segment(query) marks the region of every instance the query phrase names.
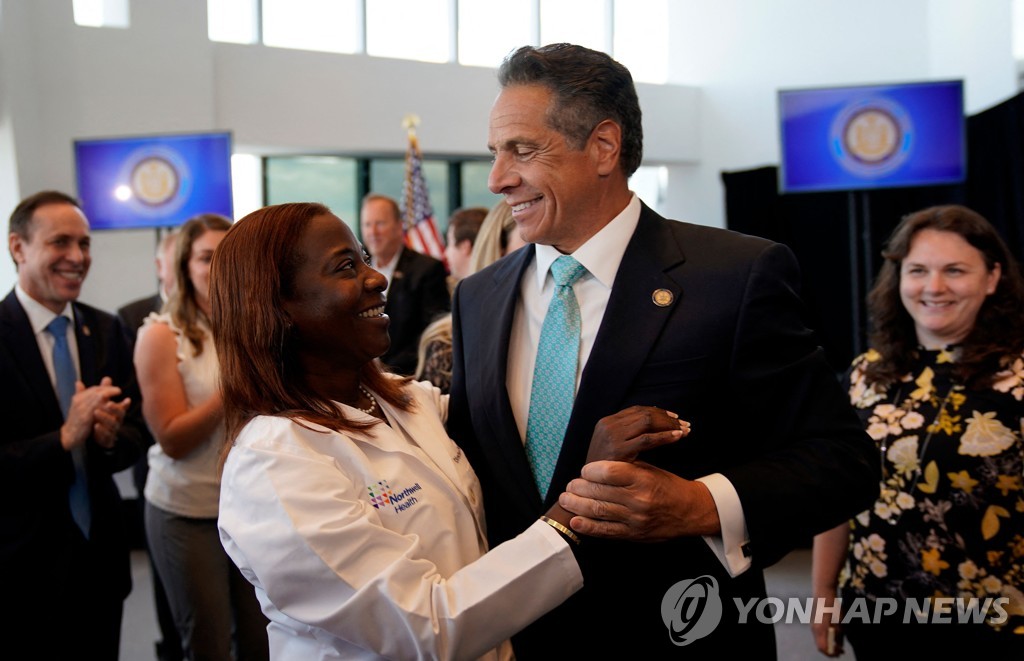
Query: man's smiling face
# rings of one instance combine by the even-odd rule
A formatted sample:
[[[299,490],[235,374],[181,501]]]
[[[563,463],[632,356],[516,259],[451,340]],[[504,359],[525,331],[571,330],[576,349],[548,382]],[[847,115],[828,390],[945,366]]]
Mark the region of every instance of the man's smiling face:
[[[547,118],[553,95],[545,85],[512,85],[503,89],[492,107],[488,141],[494,160],[488,183],[491,192],[503,195],[513,211],[513,217],[523,240],[553,246],[565,253],[571,253],[592,234],[592,221],[607,214],[601,210],[602,202],[599,184],[600,176],[593,134],[580,149],[572,149],[563,135],[549,125]]]
[[[29,296],[54,312],[60,312],[68,302],[77,299],[91,263],[89,225],[82,211],[70,203],[51,203],[39,207],[34,212],[28,230],[28,237],[23,237],[12,233],[9,237],[10,250],[18,266],[18,282]]]

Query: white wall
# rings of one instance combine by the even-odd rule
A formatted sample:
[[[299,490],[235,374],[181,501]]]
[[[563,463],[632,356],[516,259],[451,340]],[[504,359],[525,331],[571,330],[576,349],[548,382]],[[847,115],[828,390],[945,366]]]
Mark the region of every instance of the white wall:
[[[403,152],[406,142],[400,119],[411,111],[421,116],[420,143],[428,154],[484,154],[488,109],[497,91],[492,69],[216,43],[207,40],[205,1],[130,0],[131,28],[124,30],[75,27],[71,0],[0,0],[0,214],[5,218],[21,197],[47,187],[75,192],[71,141],[82,138],[174,131],[231,129],[237,152]],[[713,225],[725,224],[720,173],[778,162],[775,95],[777,88],[947,78],[967,79],[967,112],[975,112],[1012,96],[1016,92],[1010,33],[1011,0],[714,0],[674,0],[670,4],[670,87],[638,86],[644,113],[646,163],[669,165],[669,192],[663,209],[672,217]],[[110,309],[156,289],[152,258],[155,237],[152,231],[94,232],[94,265],[83,291],[83,300]],[[0,260],[0,296],[14,284],[14,272],[8,260]]]
[[[217,43],[208,41],[205,1],[131,0],[129,30],[75,27],[71,0],[0,0],[0,146],[14,145],[16,168],[0,157],[0,208],[6,216],[22,196],[47,187],[75,192],[71,145],[74,139],[171,131],[228,129],[233,132],[236,151],[251,153],[299,152],[403,154],[407,143],[401,120],[410,111],[421,116],[420,143],[426,154],[486,154],[487,115],[497,90],[493,69]],[[93,232],[93,265],[81,299],[109,310],[155,290],[154,231]],[[645,121],[651,155],[671,164],[697,161],[696,89],[640,85],[641,101],[650,109]],[[0,293],[12,287],[16,276],[8,260],[0,274]]]
[[[1010,0],[857,0],[720,0],[701,2],[670,2],[670,79],[676,83],[698,86],[701,90],[699,115],[701,134],[699,167],[673,167],[669,202],[682,219],[713,225],[724,225],[724,194],[720,173],[778,163],[776,90],[787,88],[961,78],[965,80],[967,114],[975,113],[1016,94],[1015,67],[1012,53]]]

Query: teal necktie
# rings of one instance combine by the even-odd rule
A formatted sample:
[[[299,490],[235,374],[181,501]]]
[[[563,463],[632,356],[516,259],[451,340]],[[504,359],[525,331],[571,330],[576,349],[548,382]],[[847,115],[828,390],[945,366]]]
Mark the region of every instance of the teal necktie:
[[[571,256],[562,255],[550,265],[555,287],[542,327],[532,383],[526,439],[526,452],[539,493],[543,499],[549,488],[573,406],[580,344],[581,320],[579,307],[572,284],[588,271]]]
[[[66,420],[75,390],[77,375],[72,359],[67,339],[67,328],[70,320],[64,315],[55,317],[45,328],[54,337],[54,346],[52,355],[56,379],[56,391],[63,415]],[[75,472],[75,480],[69,491],[69,502],[73,518],[85,536],[89,537],[91,518],[85,463],[85,447],[79,446],[71,451]]]

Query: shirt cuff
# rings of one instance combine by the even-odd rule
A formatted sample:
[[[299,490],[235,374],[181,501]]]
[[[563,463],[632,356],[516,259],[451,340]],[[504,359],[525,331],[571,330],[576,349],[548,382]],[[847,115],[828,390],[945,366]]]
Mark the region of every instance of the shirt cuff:
[[[715,503],[721,526],[721,536],[702,536],[705,541],[731,576],[736,577],[749,569],[752,564],[752,557],[749,538],[742,506],[735,488],[725,476],[719,473],[715,473],[697,479],[708,488]]]

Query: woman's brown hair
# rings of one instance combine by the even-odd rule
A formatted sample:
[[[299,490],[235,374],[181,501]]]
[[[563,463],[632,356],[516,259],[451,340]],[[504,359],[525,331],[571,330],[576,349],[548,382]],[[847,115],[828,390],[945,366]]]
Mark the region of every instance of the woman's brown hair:
[[[309,387],[295,357],[292,324],[282,305],[284,294],[291,290],[297,268],[302,257],[297,247],[311,219],[331,212],[326,206],[313,203],[290,203],[266,207],[249,214],[232,226],[215,253],[211,274],[211,303],[215,344],[220,362],[222,391],[227,427],[225,457],[240,429],[256,415],[274,415],[317,424],[336,431],[366,430],[376,424],[347,419],[338,405]],[[375,359],[363,367],[360,377],[383,400],[405,411],[411,407],[411,401],[401,388],[407,380],[389,377]]]
[[[955,233],[980,252],[989,272],[999,263],[1002,274],[995,291],[983,301],[973,327],[962,343],[954,373],[961,382],[970,387],[985,387],[1008,359],[1019,354],[1024,346],[1024,288],[1018,266],[1004,242],[989,222],[978,213],[959,205],[932,206],[905,216],[890,237],[882,254],[885,260],[868,298],[868,304],[872,325],[871,346],[881,354],[881,359],[867,364],[865,372],[867,382],[888,385],[903,377],[910,369],[918,350],[914,321],[903,305],[900,295],[900,274],[902,261],[909,253],[914,236],[924,229]]]

